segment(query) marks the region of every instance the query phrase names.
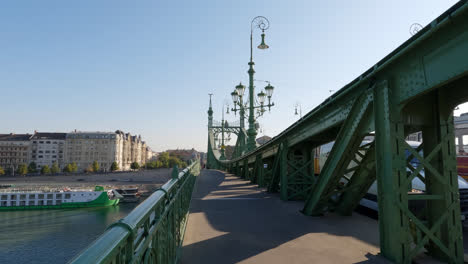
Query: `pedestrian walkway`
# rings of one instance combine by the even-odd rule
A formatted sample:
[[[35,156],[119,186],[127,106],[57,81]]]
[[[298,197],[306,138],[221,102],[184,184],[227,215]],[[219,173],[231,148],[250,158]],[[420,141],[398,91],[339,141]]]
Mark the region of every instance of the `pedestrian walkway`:
[[[283,264],[310,263],[389,263],[379,255],[378,221],[355,213],[350,217],[346,217],[330,214],[323,217],[316,217],[306,216],[300,213],[304,202],[282,202],[277,194],[271,194],[256,186],[235,176],[214,170],[203,170],[197,181],[193,195],[188,223],[183,246],[181,264],[205,263],[221,264],[242,263],[279,263]]]

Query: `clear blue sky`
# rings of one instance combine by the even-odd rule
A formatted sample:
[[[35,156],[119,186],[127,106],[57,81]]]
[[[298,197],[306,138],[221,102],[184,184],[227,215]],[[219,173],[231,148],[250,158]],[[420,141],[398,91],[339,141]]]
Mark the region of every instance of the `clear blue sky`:
[[[142,136],[154,150],[159,151],[169,148],[195,148],[206,152],[208,93],[214,93],[215,119],[221,119],[222,102],[231,102],[229,94],[240,80],[247,84],[248,74],[250,20],[255,16],[262,15],[270,19],[271,27],[266,33],[267,51],[255,50],[256,79],[270,80],[275,89],[274,100],[276,104],[271,113],[259,120],[267,135],[274,136],[297,119],[294,115],[294,105],[299,101],[305,114],[330,95],[329,90],[338,90],[362,73],[410,37],[409,26],[415,22],[426,25],[457,1],[402,1],[213,1],[101,1],[97,0],[63,1],[26,1],[1,1],[0,6],[0,81],[2,113],[0,120],[0,133],[44,131],[113,131],[119,129]],[[254,44],[258,46],[260,31],[254,35]]]

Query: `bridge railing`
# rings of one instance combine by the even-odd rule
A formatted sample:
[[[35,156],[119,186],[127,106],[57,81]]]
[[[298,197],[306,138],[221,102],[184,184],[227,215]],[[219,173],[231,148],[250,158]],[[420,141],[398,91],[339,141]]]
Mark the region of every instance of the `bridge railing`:
[[[74,258],[70,263],[173,263],[177,261],[184,234],[192,192],[196,177],[200,171],[200,164],[197,159],[190,166],[179,173],[177,170],[173,171],[172,178],[132,211],[129,215],[109,226],[107,230],[87,248]]]

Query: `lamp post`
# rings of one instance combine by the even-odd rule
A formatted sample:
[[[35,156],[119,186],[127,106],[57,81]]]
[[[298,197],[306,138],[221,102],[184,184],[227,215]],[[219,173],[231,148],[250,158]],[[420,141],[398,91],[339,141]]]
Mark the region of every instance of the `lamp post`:
[[[302,117],[302,108],[300,103],[296,103],[295,108],[295,115],[299,115],[301,119]],[[299,109],[299,114],[298,111],[298,107]]]
[[[255,114],[254,112],[255,108],[260,108],[260,116],[264,111],[265,104],[265,99],[268,95],[268,105],[269,110],[274,104],[270,102],[274,87],[269,84],[265,89],[266,93],[262,91],[258,94],[258,101],[260,105],[255,106],[255,97],[254,74],[255,72],[254,67],[255,63],[253,61],[253,32],[255,28],[262,30],[261,39],[262,37],[261,44],[257,47],[260,49],[267,49],[270,47],[265,44],[265,32],[269,27],[269,23],[268,19],[262,16],[256,16],[251,22],[250,47],[250,57],[248,75],[249,73],[249,111],[248,122],[249,124],[247,132],[247,152],[256,148],[256,137],[257,133],[255,125]],[[243,105],[243,98],[245,87],[240,83],[231,94],[234,103],[234,107],[233,111],[237,111],[236,106],[237,104],[240,108],[241,127],[244,128],[244,120],[245,114],[244,110],[246,106]]]
[[[225,154],[225,128],[229,127],[228,126],[227,120],[224,120],[224,104],[223,106],[222,113],[221,132],[221,145],[220,147],[221,151],[220,160],[224,160],[226,159]],[[229,114],[229,105],[226,105],[226,114]],[[230,135],[228,135],[228,136],[230,140]]]

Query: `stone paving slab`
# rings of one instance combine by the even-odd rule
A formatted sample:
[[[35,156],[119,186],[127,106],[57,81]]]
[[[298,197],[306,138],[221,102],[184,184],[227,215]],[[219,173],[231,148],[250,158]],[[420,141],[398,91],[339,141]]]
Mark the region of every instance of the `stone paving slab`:
[[[185,238],[183,245],[181,263],[185,264],[204,263],[228,264],[235,263],[283,263],[291,264],[302,263],[390,263],[379,255],[379,245],[378,224],[376,220],[357,214],[347,217],[330,214],[323,217],[314,217],[306,216],[300,213],[304,202],[285,202],[280,200],[278,194],[268,194],[265,190],[240,179],[235,176],[218,171],[210,170],[203,170],[197,181],[192,200]]]

